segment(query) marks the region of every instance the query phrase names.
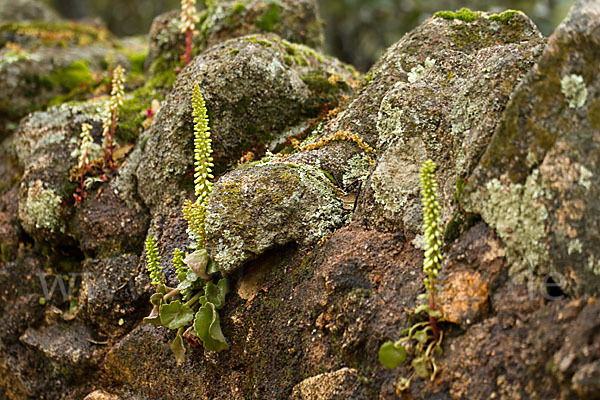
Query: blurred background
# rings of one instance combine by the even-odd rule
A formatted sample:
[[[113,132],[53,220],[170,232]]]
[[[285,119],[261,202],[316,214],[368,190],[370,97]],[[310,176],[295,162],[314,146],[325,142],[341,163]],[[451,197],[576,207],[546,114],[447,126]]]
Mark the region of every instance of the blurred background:
[[[333,55],[365,72],[388,46],[400,39],[402,35],[439,10],[455,10],[465,6],[474,10],[499,12],[508,9],[516,9],[524,11],[538,26],[544,35],[549,35],[565,16],[574,0],[382,0],[319,0],[321,15],[325,24],[326,52]],[[75,19],[100,17],[115,34],[122,36],[147,33],[154,16],[179,7],[180,0],[45,0],[66,18]],[[199,8],[203,7],[202,0],[198,0]]]

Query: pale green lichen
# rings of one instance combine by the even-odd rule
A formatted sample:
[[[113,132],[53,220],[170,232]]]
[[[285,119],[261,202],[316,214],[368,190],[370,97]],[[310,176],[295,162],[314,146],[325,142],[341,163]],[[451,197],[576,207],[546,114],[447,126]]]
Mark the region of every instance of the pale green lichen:
[[[566,99],[568,103],[570,108],[580,108],[585,104],[587,97],[588,92],[583,78],[580,75],[572,74],[570,75],[565,75],[561,80],[561,90]]]
[[[523,184],[516,183],[505,186],[497,179],[493,179],[486,184],[485,190],[479,190],[472,193],[465,201],[465,209],[470,212],[477,212],[497,233],[506,245],[506,257],[510,264],[509,275],[515,276],[523,272],[528,271],[541,275],[546,274],[549,257],[545,242],[545,227],[548,216],[548,211],[541,200],[545,195],[544,187],[539,178],[539,172],[536,168]]]
[[[586,166],[581,165],[580,167],[578,184],[584,187],[588,190],[591,188],[591,178],[593,177],[593,173],[586,168],[584,167]]]
[[[425,73],[428,70],[432,68],[435,64],[436,60],[429,57],[427,57],[423,65],[418,65],[412,68],[408,75],[408,82],[413,83],[420,79]]]
[[[588,262],[587,267],[590,271],[597,275],[600,275],[600,259],[596,259],[594,255],[590,255],[589,259],[588,257]]]
[[[369,174],[370,169],[370,165],[368,160],[364,153],[358,153],[351,157],[347,162],[348,166],[345,171],[342,180],[343,185],[346,187],[356,182],[364,182]]]
[[[62,199],[51,189],[44,188],[42,181],[37,180],[29,184],[25,204],[19,210],[19,216],[25,228],[34,229],[44,229],[53,232],[65,230],[61,223],[61,206]]]
[[[574,253],[575,252],[582,253],[583,250],[582,245],[579,239],[572,239],[568,244],[568,254],[570,255]]]

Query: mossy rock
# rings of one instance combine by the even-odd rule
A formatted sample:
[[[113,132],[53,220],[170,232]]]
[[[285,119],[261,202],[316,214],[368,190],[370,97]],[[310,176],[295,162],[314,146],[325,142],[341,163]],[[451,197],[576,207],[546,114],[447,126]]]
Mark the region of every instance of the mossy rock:
[[[275,33],[288,41],[307,45],[314,48],[321,48],[323,41],[323,29],[318,13],[318,6],[316,0],[274,0],[270,1],[256,0],[233,1],[229,0],[216,2],[200,12],[199,34],[194,37],[194,54],[198,54],[210,47],[226,40],[251,34]],[[151,73],[150,66],[155,60],[161,59],[171,68],[182,66],[181,58],[183,54],[181,47],[185,41],[184,35],[179,32],[180,13],[174,10],[156,17],[150,30],[150,49],[149,56],[146,66],[147,71]]]
[[[305,245],[314,244],[344,223],[343,202],[337,193],[333,182],[321,171],[313,167],[282,162],[269,162],[267,163],[240,169],[224,175],[218,180],[211,195],[206,217],[206,233],[207,249],[212,258],[223,273],[230,274],[245,263],[276,247],[294,243]]]
[[[568,16],[549,39],[548,44],[537,64],[513,93],[490,144],[464,190],[461,201],[467,210],[481,215],[485,221],[497,231],[507,247],[506,255],[511,264],[510,274],[518,279],[536,282],[549,273],[560,273],[564,279],[562,290],[572,294],[597,293],[600,280],[600,233],[597,226],[588,222],[597,217],[599,211],[598,194],[600,170],[598,162],[598,127],[594,111],[598,108],[595,101],[600,95],[600,86],[597,79],[600,62],[597,51],[600,41],[597,33],[600,28],[600,9],[595,2],[581,1],[574,5]]]
[[[191,188],[190,172],[193,168],[193,139],[191,109],[191,92],[193,85],[199,85],[206,101],[211,130],[212,146],[218,172],[237,161],[245,150],[268,146],[273,139],[289,128],[306,123],[307,119],[316,117],[326,103],[336,103],[345,95],[351,94],[353,81],[358,77],[356,71],[335,59],[323,55],[306,46],[290,43],[273,34],[261,36],[253,35],[231,40],[211,48],[194,59],[191,64],[179,74],[152,127],[138,171],[139,189],[143,199],[150,208],[164,207],[167,199],[176,199]],[[283,57],[291,52],[300,55],[307,61],[302,65],[287,65]],[[335,83],[324,82],[330,77],[335,78]],[[231,57],[232,50],[237,50],[235,56]]]

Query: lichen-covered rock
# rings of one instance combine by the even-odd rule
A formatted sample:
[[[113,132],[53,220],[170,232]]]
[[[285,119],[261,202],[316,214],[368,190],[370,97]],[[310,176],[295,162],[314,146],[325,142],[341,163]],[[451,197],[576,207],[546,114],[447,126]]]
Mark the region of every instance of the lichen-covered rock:
[[[0,137],[8,133],[7,121],[16,121],[28,113],[37,110],[69,100],[83,98],[101,84],[106,72],[106,63],[119,63],[128,69],[130,65],[129,58],[118,52],[105,29],[65,22],[52,23],[38,22],[13,23],[0,24],[0,74],[3,78],[0,82]]]
[[[343,94],[352,92],[350,85],[355,75],[355,70],[334,59],[322,55],[307,47],[285,41],[274,35],[262,36],[248,36],[231,40],[210,49],[198,56],[180,73],[153,124],[137,171],[139,192],[145,204],[154,211],[157,206],[166,207],[192,187],[193,157],[193,135],[191,111],[191,93],[193,85],[200,85],[209,115],[211,130],[212,146],[217,165],[221,168],[241,156],[242,151],[256,146],[261,147],[286,129],[317,115],[323,103],[334,101]],[[335,77],[335,83],[328,81],[329,77]]]
[[[44,3],[36,0],[0,0],[0,23],[7,21],[25,21],[29,20],[42,21],[57,21],[59,18],[56,12]]]
[[[79,306],[86,321],[91,325],[96,327],[104,336],[115,336],[138,322],[143,315],[151,290],[149,279],[145,273],[139,271],[139,260],[137,256],[124,254],[116,257],[100,259],[86,259],[83,264],[83,279],[81,283],[81,292],[79,296]]]
[[[69,170],[77,164],[77,159],[72,153],[78,146],[77,140],[81,131],[81,124],[85,122],[94,125],[93,135],[96,141],[100,143],[101,129],[101,117],[99,112],[102,102],[73,105],[64,105],[52,108],[48,111],[33,113],[22,121],[16,134],[15,151],[19,163],[24,171],[20,186],[19,197],[19,219],[24,230],[36,239],[47,241],[54,241],[55,245],[66,240],[68,235],[67,216],[73,213],[73,207],[65,206],[71,201],[75,186],[69,179]]]
[[[541,58],[513,94],[487,150],[464,191],[461,202],[467,210],[479,214],[495,230],[506,245],[506,255],[511,265],[510,274],[526,280],[558,271],[568,282],[566,290],[570,293],[597,293],[600,282],[600,228],[596,222],[600,211],[600,204],[597,200],[600,195],[600,163],[598,159],[600,124],[600,84],[597,78],[600,60],[597,49],[600,44],[600,5],[595,1],[577,1],[566,19],[550,38]]]
[[[478,18],[470,22],[433,17],[416,31],[431,37],[440,38],[433,46],[424,46],[419,52],[420,63],[414,63],[417,59],[409,55],[413,45],[412,33],[391,48],[397,68],[405,68],[408,73],[388,88],[372,117],[376,118],[378,162],[362,194],[357,213],[361,220],[378,229],[403,230],[414,233],[420,233],[422,222],[419,189],[419,176],[421,164],[428,159],[433,159],[438,165],[436,178],[440,184],[441,217],[444,224],[452,218],[458,208],[455,197],[460,184],[467,178],[487,146],[513,88],[531,67],[542,51],[545,42],[531,21],[524,14],[516,14],[506,24],[492,19],[489,14],[480,14]],[[375,77],[379,72],[383,66],[374,66]]]
[[[336,190],[334,185],[323,172],[313,167],[277,161],[247,167],[243,167],[222,176],[215,185],[209,201],[205,222],[207,251],[222,272],[229,274],[246,262],[262,254],[273,247],[294,243],[309,245],[315,243],[342,225],[344,221],[343,203]]]
[[[317,375],[304,380],[294,387],[290,400],[320,400],[367,399],[367,393],[361,393],[361,389],[360,378],[357,370],[346,367],[336,371]]]
[[[268,1],[260,0],[242,1],[228,0],[211,3],[200,15],[201,20],[197,27],[199,32],[194,38],[194,48],[197,53],[226,40],[251,34],[268,33],[274,33],[291,42],[304,44],[317,49],[323,45],[323,35],[322,24],[319,17],[317,0],[282,0]],[[182,53],[181,47],[185,42],[185,37],[180,31],[180,11],[174,9],[155,18],[150,29],[150,47],[146,65],[151,74],[161,69],[174,67],[180,60]]]

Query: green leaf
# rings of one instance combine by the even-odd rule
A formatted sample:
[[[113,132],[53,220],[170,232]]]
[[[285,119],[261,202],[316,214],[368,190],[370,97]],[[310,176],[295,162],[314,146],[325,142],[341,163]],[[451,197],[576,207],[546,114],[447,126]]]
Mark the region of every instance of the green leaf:
[[[215,273],[219,272],[215,262],[211,259],[210,260],[206,270],[207,274],[211,275]]]
[[[210,259],[207,253],[206,249],[199,249],[188,255],[187,255],[183,262],[199,277],[203,279],[210,279],[206,272],[208,263],[209,263]]]
[[[442,317],[442,313],[441,310],[427,310],[427,312],[429,316],[437,319]]]
[[[143,318],[143,322],[152,324],[156,326],[158,326],[162,325],[160,320],[159,311],[159,306],[154,306],[151,312],[147,317]]]
[[[203,343],[206,350],[220,352],[218,351],[228,350],[229,347],[223,334],[220,325],[219,315],[214,305],[207,301],[197,312],[194,322],[194,330]]]
[[[426,330],[419,330],[421,331],[417,331],[414,335],[415,340],[416,340],[422,344],[424,344],[428,342],[429,336]]]
[[[168,304],[164,304],[160,306],[160,311],[159,311],[161,323],[169,329],[177,329],[187,325],[194,319],[194,313],[191,308],[183,304],[178,299]]]
[[[418,300],[427,300],[429,297],[429,293],[421,293],[423,294],[419,294],[417,297]]]
[[[418,314],[422,312],[428,312],[429,310],[429,305],[427,304],[424,304],[420,305],[415,309],[414,314]]]
[[[173,341],[169,343],[169,345],[174,354],[176,360],[179,365],[185,361],[185,357],[186,349],[183,340],[182,336],[178,334]]]
[[[396,347],[393,342],[387,341],[380,347],[379,352],[379,360],[382,365],[386,367],[391,369],[395,368],[399,366],[406,360],[407,354],[405,348],[401,346]]]
[[[225,299],[226,295],[229,291],[227,281],[226,279],[221,279],[216,285],[210,281],[206,283],[205,289],[205,293],[206,301],[213,303],[216,309],[218,310],[224,307],[225,303]]]
[[[160,284],[156,286],[156,292],[158,293],[162,293],[163,295],[167,294],[170,290],[169,289],[166,285],[162,284]]]
[[[429,377],[431,373],[429,367],[429,363],[428,363],[426,358],[424,357],[420,357],[412,360],[411,364],[415,372],[420,378],[425,379]]]
[[[150,298],[150,303],[154,305],[155,306],[159,306],[163,303],[162,302],[164,295],[161,293],[154,293]]]

